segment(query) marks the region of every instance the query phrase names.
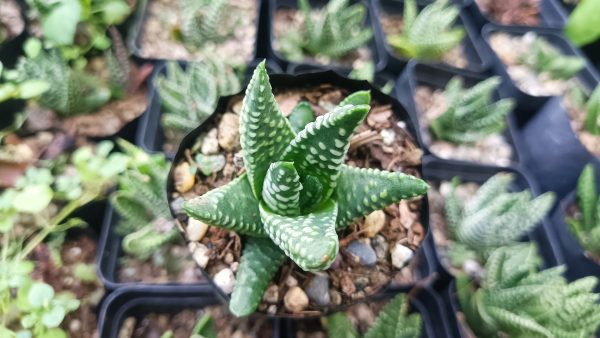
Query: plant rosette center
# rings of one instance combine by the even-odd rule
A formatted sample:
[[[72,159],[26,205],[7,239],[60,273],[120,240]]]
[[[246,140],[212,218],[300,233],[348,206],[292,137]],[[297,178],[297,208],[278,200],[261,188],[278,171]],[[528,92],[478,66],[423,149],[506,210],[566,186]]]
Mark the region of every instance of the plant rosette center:
[[[391,104],[372,103],[370,91],[353,92],[328,84],[298,87],[277,85],[273,92],[263,62],[257,67],[241,102],[239,96],[233,98],[191,135],[199,135],[194,144],[184,139],[179,153],[185,155],[175,160],[171,180],[174,190],[169,196],[172,209],[185,232],[195,260],[225,294],[231,294],[230,311],[237,316],[248,315],[257,310],[274,315],[317,315],[329,308],[350,303],[376,293],[391,283],[412,283],[416,278],[411,260],[426,231],[420,221],[421,196],[427,192],[428,185],[418,178],[421,153],[403,122],[393,113]]]

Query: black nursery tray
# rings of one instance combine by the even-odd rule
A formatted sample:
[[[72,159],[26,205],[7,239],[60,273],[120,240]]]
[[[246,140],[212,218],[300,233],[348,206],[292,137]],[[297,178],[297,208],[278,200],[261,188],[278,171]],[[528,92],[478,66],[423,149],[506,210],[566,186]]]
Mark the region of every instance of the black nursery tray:
[[[536,27],[542,27],[562,29],[566,23],[567,19],[567,15],[557,2],[561,2],[561,0],[539,0],[539,7],[540,25],[536,26],[522,26],[527,28]],[[466,0],[463,2],[465,7],[473,18],[474,23],[480,28],[489,22],[497,25],[502,25],[482,12],[475,0]]]
[[[427,154],[435,158],[442,159],[430,150],[429,145],[431,136],[426,137],[425,133],[430,133],[420,126],[419,117],[421,113],[418,108],[415,101],[415,94],[418,86],[423,85],[436,89],[444,89],[446,85],[453,77],[458,76],[463,79],[466,86],[471,87],[489,77],[475,74],[458,69],[451,69],[441,68],[436,65],[431,65],[410,61],[396,83],[395,90],[395,94],[399,101],[405,106],[412,118],[418,131],[417,136]],[[515,126],[510,116],[507,120],[507,127],[503,135],[513,150],[511,165],[517,165],[520,161],[514,140]],[[458,163],[479,165],[483,163],[463,160],[452,160]],[[496,89],[493,99],[495,101],[500,100],[500,94]],[[509,116],[514,115],[514,111],[509,114]]]
[[[403,1],[391,0],[374,0],[370,2],[370,10],[373,14],[373,28],[377,45],[378,52],[385,58],[386,70],[394,74],[400,74],[406,66],[410,60],[397,55],[387,43],[385,34],[379,20],[380,13],[384,13],[396,15],[402,15],[404,5]],[[485,71],[490,67],[485,56],[485,47],[478,30],[473,24],[468,14],[462,9],[455,25],[464,27],[465,32],[465,36],[461,44],[463,51],[468,62],[467,66],[464,70],[475,73],[480,73]],[[444,63],[436,63],[439,67],[454,70],[461,69]],[[421,1],[417,1],[419,11],[425,6],[426,2]]]

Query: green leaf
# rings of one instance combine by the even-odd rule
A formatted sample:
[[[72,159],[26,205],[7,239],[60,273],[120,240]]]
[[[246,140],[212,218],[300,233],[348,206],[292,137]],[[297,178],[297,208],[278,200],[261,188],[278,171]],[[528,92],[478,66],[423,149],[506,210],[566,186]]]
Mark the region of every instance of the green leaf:
[[[130,13],[130,9],[126,2],[119,0],[111,0],[113,1],[104,2],[102,8],[102,15],[104,23],[108,25],[114,25],[122,23],[127,17]]]
[[[257,198],[261,196],[264,178],[271,163],[278,161],[287,145],[294,139],[294,133],[288,121],[282,114],[274,98],[265,65],[264,60],[256,68],[248,85],[242,106],[240,122],[240,139],[243,151],[244,164],[252,190]]]
[[[35,337],[37,338],[67,338],[67,334],[62,329],[58,328],[53,328],[49,330],[48,330],[40,335],[38,336]]]
[[[313,201],[313,205],[317,205],[330,197],[334,190],[349,144],[350,138],[356,129],[366,116],[370,108],[368,105],[346,105],[342,107],[338,107],[328,114],[318,117],[315,122],[309,123],[292,141],[286,149],[282,157],[284,161],[293,162],[301,178],[310,175],[317,177],[323,187],[322,193],[317,199]]]
[[[292,162],[275,162],[270,166],[265,179],[262,194],[262,199],[269,208],[276,213],[281,215],[292,216],[300,214],[300,192],[302,188],[298,174]]]
[[[331,264],[338,254],[339,244],[338,237],[335,231],[335,221],[337,214],[337,204],[330,200],[310,214],[291,217],[284,216],[273,213],[260,204],[260,213],[266,231],[274,242],[302,269],[306,271],[319,271],[327,269]]]
[[[77,279],[86,282],[93,282],[97,280],[96,269],[96,268],[95,264],[77,263],[74,267],[73,272],[73,276]]]
[[[206,176],[210,176],[214,172],[220,171],[225,165],[225,158],[222,154],[218,155],[205,155],[201,153],[197,153],[194,158],[196,164],[202,173]]]
[[[327,334],[329,338],[359,338],[358,334],[354,328],[352,322],[348,318],[343,312],[339,312],[328,316],[326,322]]]
[[[595,226],[595,212],[596,202],[598,198],[598,194],[596,190],[596,181],[594,168],[592,164],[588,164],[583,169],[578,180],[577,191],[578,205],[582,213],[584,228],[589,230]]]
[[[40,40],[36,38],[28,38],[25,42],[23,46],[23,49],[25,54],[28,58],[32,59],[38,56],[40,53],[42,49],[42,44]]]
[[[54,306],[56,307],[52,307],[49,311],[43,313],[41,320],[42,324],[47,327],[50,328],[58,327],[63,320],[66,314],[66,312],[64,308],[58,306]]]
[[[285,260],[286,256],[283,251],[268,238],[260,238],[246,237],[239,267],[236,275],[236,279],[229,306],[230,312],[239,317],[251,314],[256,310],[269,283]]]
[[[14,331],[11,330],[4,326],[5,325],[0,324],[0,335],[1,337],[12,338],[17,338],[17,337]]]
[[[13,200],[13,206],[18,212],[35,213],[39,213],[48,207],[53,197],[53,191],[48,185],[32,185],[26,187],[17,193]]]
[[[197,335],[204,338],[217,338],[217,330],[215,322],[210,313],[204,313],[198,321],[192,331],[192,336]]]
[[[259,202],[254,196],[247,175],[243,174],[226,185],[210,191],[201,196],[192,199],[185,202],[183,208],[188,215],[205,223],[211,225],[234,231],[240,234],[246,234],[252,236],[266,237],[262,223],[258,206]]]
[[[567,22],[565,29],[565,34],[573,43],[579,47],[586,45],[595,41],[600,37],[600,26],[596,24],[596,14],[600,12],[600,2],[596,0],[580,0],[576,7],[571,14]]]
[[[367,215],[376,210],[379,210],[387,206],[398,202],[403,199],[408,199],[420,196],[426,193],[429,187],[427,183],[415,177],[398,172],[389,172],[368,168],[358,168],[342,165],[336,191],[336,197],[338,205],[338,214],[336,222],[336,229],[342,229],[351,224],[356,218]]]
[[[293,130],[297,133],[301,131],[306,125],[314,120],[314,113],[311,106],[309,102],[305,101],[300,101],[294,108],[288,118],[291,126]]]
[[[40,308],[47,305],[54,296],[54,292],[53,288],[49,285],[45,283],[39,282],[34,282],[29,289],[27,299],[30,305],[35,308]]]
[[[77,26],[81,15],[81,6],[78,0],[58,0],[47,15],[41,16],[41,23],[44,36],[45,39],[57,45],[69,45],[73,44]]]
[[[585,124],[585,128],[591,133],[595,135],[600,135],[600,85],[596,87],[596,88],[591,95],[587,103],[587,108]]]
[[[338,104],[338,107],[342,107],[346,105],[356,105],[354,106],[363,105],[370,105],[371,101],[371,94],[369,90],[364,90],[362,91],[357,91],[349,95],[343,100]]]
[[[420,314],[404,315],[407,305],[406,294],[399,294],[392,299],[388,304],[386,304],[379,314],[377,318],[364,337],[367,338],[407,338],[412,337],[417,338],[421,336],[421,318]]]
[[[29,80],[24,82],[19,85],[19,91],[20,89],[19,97],[22,99],[30,99],[38,96],[42,94],[50,88],[50,84],[45,81],[41,80]]]

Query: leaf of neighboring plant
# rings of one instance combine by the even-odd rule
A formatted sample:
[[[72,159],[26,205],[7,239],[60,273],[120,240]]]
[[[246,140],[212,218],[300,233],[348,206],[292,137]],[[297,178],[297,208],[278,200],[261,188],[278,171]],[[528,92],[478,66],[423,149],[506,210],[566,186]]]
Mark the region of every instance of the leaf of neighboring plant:
[[[578,205],[583,217],[583,223],[584,229],[589,230],[594,226],[596,200],[598,199],[598,195],[596,188],[595,170],[592,164],[588,164],[583,169],[578,180],[577,191]]]
[[[53,288],[49,285],[45,283],[41,282],[34,282],[28,290],[27,295],[27,299],[29,304],[34,308],[40,308],[44,306],[54,297],[54,292]]]
[[[206,176],[210,176],[212,173],[220,171],[225,165],[225,158],[222,154],[216,155],[205,155],[201,153],[197,153],[194,158],[196,164],[202,173]]]
[[[297,133],[301,131],[306,125],[314,120],[314,114],[311,106],[309,102],[305,101],[300,101],[294,108],[288,118],[291,126],[293,130]]]
[[[348,318],[344,312],[338,312],[328,316],[326,323],[327,334],[329,338],[359,338],[358,334],[354,328],[352,322]]]
[[[378,210],[404,199],[408,199],[425,194],[429,187],[427,183],[415,177],[398,172],[390,172],[373,169],[350,167],[352,166],[342,165],[336,191],[338,206],[338,214],[335,227],[339,230],[351,224],[356,218],[367,215],[376,210]]]
[[[192,334],[191,338],[217,338],[217,330],[215,322],[210,313],[205,313],[197,322],[193,330],[192,329]]]
[[[48,207],[53,197],[53,191],[48,185],[31,185],[27,186],[16,194],[13,200],[13,206],[18,212],[38,213]]]
[[[122,243],[123,251],[130,255],[135,256],[143,260],[147,259],[160,248],[166,244],[171,242],[180,237],[178,229],[174,225],[171,229],[158,232],[153,224],[149,224],[137,231],[129,234],[124,237]]]
[[[13,331],[9,329],[5,326],[1,324],[0,325],[0,336],[2,337],[11,338],[15,338],[17,337],[14,331]]]
[[[37,336],[35,337],[38,338],[67,338],[67,335],[64,330],[63,330],[59,328],[53,328],[48,330]]]
[[[42,316],[41,321],[45,327],[51,328],[58,327],[63,320],[66,314],[66,312],[64,308],[57,306],[55,306],[51,308],[50,307],[49,311],[44,312]]]
[[[40,40],[36,38],[28,38],[23,45],[23,50],[25,54],[28,58],[32,59],[38,56],[40,53],[42,49],[42,44]]]
[[[379,314],[376,320],[363,338],[407,338],[412,337],[416,338],[421,336],[421,318],[420,314],[411,314],[405,315],[405,311],[407,305],[406,294],[399,294],[392,299],[388,304],[386,304]]]
[[[40,80],[29,80],[19,84],[19,91],[20,89],[19,97],[22,99],[28,99],[36,97],[40,95],[49,89],[50,85],[46,81]]]
[[[319,271],[327,269],[331,264],[338,254],[339,244],[338,237],[335,231],[335,221],[337,214],[337,204],[329,199],[317,210],[309,214],[292,217],[282,216],[269,211],[261,203],[260,208],[261,217],[266,231],[274,242],[302,269],[306,271]]]
[[[96,281],[97,277],[96,272],[96,265],[94,264],[77,263],[74,268],[73,271],[73,276],[77,279],[86,282],[92,282]]]
[[[240,139],[243,151],[244,164],[252,190],[257,198],[261,196],[264,178],[270,164],[279,160],[289,142],[293,140],[295,134],[287,119],[283,116],[274,97],[265,66],[265,60],[257,66],[249,83],[243,101],[240,122]]]
[[[113,25],[122,23],[126,19],[130,12],[130,9],[126,2],[121,0],[112,0],[104,3],[102,7],[102,15],[104,23],[108,25]]]
[[[576,45],[580,47],[593,42],[600,38],[600,25],[597,24],[597,14],[600,13],[600,1],[594,0],[580,0],[578,4],[571,14],[565,28],[565,35]]]
[[[81,6],[79,0],[61,0],[56,2],[48,14],[41,17],[41,23],[44,36],[45,39],[57,45],[69,45],[73,44],[77,26],[81,16]]]
[[[284,252],[268,238],[261,238],[245,237],[244,248],[236,276],[236,280],[229,305],[229,310],[235,315],[239,317],[249,315],[255,311],[262,298],[264,293],[273,277],[285,260],[286,256]]]
[[[598,85],[593,92],[590,97],[587,103],[587,108],[585,124],[585,128],[591,133],[596,135],[600,135],[600,85]]]
[[[183,208],[189,216],[211,225],[234,231],[240,234],[246,234],[252,236],[266,237],[266,233],[263,228],[258,206],[259,202],[254,196],[246,173],[226,185],[210,191],[201,196],[192,199],[185,202]]]
[[[334,190],[339,173],[339,169],[342,164],[349,145],[350,138],[358,126],[366,116],[370,108],[368,105],[346,106],[336,108],[331,112],[317,118],[315,122],[311,122],[300,132],[296,136],[286,149],[282,160],[293,162],[300,176],[312,175],[318,178],[323,188],[322,194],[312,202],[316,205],[330,197]]]

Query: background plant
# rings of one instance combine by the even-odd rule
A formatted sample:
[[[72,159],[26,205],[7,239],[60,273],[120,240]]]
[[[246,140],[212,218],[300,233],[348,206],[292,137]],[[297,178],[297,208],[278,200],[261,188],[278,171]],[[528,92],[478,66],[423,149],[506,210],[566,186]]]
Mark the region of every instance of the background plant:
[[[600,135],[600,86],[597,86],[589,98],[587,102],[586,111],[587,109],[585,123],[584,128],[589,132],[596,135]]]
[[[600,257],[600,198],[597,191],[596,173],[592,164],[588,164],[582,171],[578,181],[577,190],[577,205],[579,208],[579,212],[576,217],[570,218],[567,221],[571,230],[575,235],[583,247],[595,256]]]
[[[591,292],[598,281],[596,277],[587,277],[568,283],[562,275],[565,269],[561,266],[540,271],[540,260],[532,244],[519,244],[497,248],[490,255],[485,265],[485,273],[482,281],[470,281],[466,275],[457,276],[457,292],[461,307],[469,326],[478,337],[502,337],[506,335],[514,337],[592,337],[600,325],[600,306],[597,302],[600,296]]]
[[[414,58],[428,60],[439,60],[448,52],[460,44],[464,37],[464,29],[454,26],[460,12],[458,6],[451,4],[446,0],[438,0],[424,8],[418,13],[417,5],[415,0],[404,0],[403,24],[402,33],[395,35],[388,35],[387,40],[388,44],[393,48],[401,55],[407,58]]]
[[[299,7],[303,18],[303,26],[298,30],[288,30],[279,42],[281,51],[286,58],[295,61],[303,60],[305,54],[312,56],[322,56],[331,59],[337,59],[349,54],[369,41],[372,36],[371,28],[365,27],[364,22],[366,15],[366,7],[361,2],[349,6],[349,0],[330,0],[323,9],[317,10],[312,9],[308,0],[298,0]]]
[[[228,0],[180,0],[180,9],[182,18],[181,33],[183,40],[188,46],[192,46],[196,48],[201,48],[208,42],[214,42],[218,43],[224,41],[233,34],[240,20],[239,13],[230,5]]]
[[[2,63],[0,61],[0,103],[12,99],[21,99],[25,100],[37,97],[49,89],[50,85],[46,81],[34,79],[19,81],[17,72],[11,71],[5,71]]]
[[[444,92],[447,109],[443,114],[431,122],[430,127],[435,138],[454,143],[468,143],[477,141],[493,134],[501,133],[506,127],[506,117],[514,107],[514,99],[503,99],[496,102],[492,102],[494,92],[500,83],[500,77],[492,77],[481,82],[471,88],[465,89],[461,78],[455,77],[448,82]]]
[[[558,80],[567,80],[575,76],[585,65],[585,60],[579,56],[564,55],[554,47],[544,38],[537,36],[528,51],[521,56],[521,62],[539,74],[547,74],[550,78]]]
[[[582,0],[578,2],[576,7],[570,15],[565,28],[565,35],[576,45],[580,47],[592,43],[600,38],[600,26],[594,24],[594,13],[600,12],[600,2],[593,0]]]
[[[242,107],[240,131],[244,160],[245,173],[224,186],[185,202],[184,209],[189,216],[206,223],[245,235],[245,244],[230,304],[230,311],[237,315],[247,315],[254,311],[271,279],[287,255],[303,270],[316,271],[328,268],[337,255],[339,246],[336,230],[342,230],[357,218],[403,199],[424,195],[428,187],[426,183],[414,177],[400,173],[350,167],[342,164],[351,136],[369,111],[370,92],[356,92],[345,99],[331,112],[306,125],[303,130],[296,134],[274,100],[264,61],[258,65],[248,86]]]

